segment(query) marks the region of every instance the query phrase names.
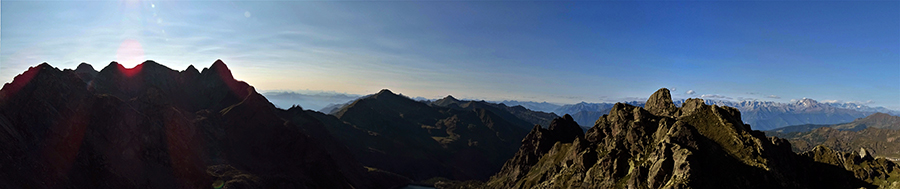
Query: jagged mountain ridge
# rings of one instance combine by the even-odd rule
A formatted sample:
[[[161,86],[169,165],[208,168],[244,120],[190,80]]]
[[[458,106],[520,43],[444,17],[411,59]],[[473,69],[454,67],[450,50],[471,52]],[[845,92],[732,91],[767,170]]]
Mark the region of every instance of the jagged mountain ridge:
[[[358,162],[337,150],[320,148],[319,143],[332,141],[317,140],[304,133],[301,122],[288,122],[277,115],[277,109],[249,85],[234,79],[225,64],[220,60],[201,72],[191,66],[183,71],[175,71],[150,60],[130,69],[113,62],[97,73],[88,65],[81,65],[75,70],[59,70],[45,63],[31,68],[0,89],[0,150],[6,155],[0,158],[0,186],[7,188],[35,187],[42,188],[69,187],[88,188],[134,188],[141,187],[164,188],[192,188],[211,187],[215,181],[221,181],[225,187],[363,188],[378,188],[402,186],[407,182],[400,177],[367,170]]]
[[[833,152],[798,155],[792,152],[786,139],[766,138],[762,132],[752,130],[740,120],[740,111],[734,108],[705,104],[699,99],[688,99],[680,109],[668,97],[668,90],[662,89],[652,95],[645,108],[617,103],[608,114],[601,117],[591,129],[581,137],[581,132],[563,132],[567,138],[541,137],[546,131],[536,128],[527,136],[515,158],[507,162],[502,170],[481,187],[490,188],[831,188],[876,187],[873,183],[883,186],[900,187],[898,166],[893,162]],[[552,148],[535,148],[533,144],[551,144]],[[840,161],[828,161],[838,157]]]

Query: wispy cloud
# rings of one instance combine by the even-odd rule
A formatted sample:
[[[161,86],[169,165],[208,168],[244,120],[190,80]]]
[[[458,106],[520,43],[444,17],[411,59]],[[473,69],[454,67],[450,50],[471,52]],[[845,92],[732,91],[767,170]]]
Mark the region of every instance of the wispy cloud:
[[[776,95],[770,95],[768,96],[767,97],[767,98],[776,99],[780,99],[782,98]]]
[[[728,97],[723,95],[713,94],[703,94],[705,95],[701,95],[700,98],[707,98],[724,99],[729,99],[729,100],[733,99],[732,97]]]
[[[736,100],[741,101],[757,101],[759,100],[755,98],[745,97],[736,97]]]
[[[696,93],[694,90],[689,90],[685,92],[687,94],[692,95]]]

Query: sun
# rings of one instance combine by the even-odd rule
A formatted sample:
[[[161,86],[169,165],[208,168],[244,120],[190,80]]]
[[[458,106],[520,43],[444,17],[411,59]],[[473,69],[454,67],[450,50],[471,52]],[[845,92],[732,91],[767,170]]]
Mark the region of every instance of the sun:
[[[125,39],[120,45],[117,51],[116,56],[116,61],[122,65],[127,68],[132,68],[141,63],[145,60],[144,51],[139,41],[131,39]]]

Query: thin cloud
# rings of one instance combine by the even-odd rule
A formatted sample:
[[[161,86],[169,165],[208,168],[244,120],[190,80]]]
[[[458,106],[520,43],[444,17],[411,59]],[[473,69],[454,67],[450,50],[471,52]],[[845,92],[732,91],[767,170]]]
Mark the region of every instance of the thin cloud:
[[[755,98],[745,97],[737,97],[736,99],[739,101],[757,101],[759,100]]]
[[[692,95],[696,93],[694,90],[690,90],[686,91],[686,94]]]
[[[776,95],[770,95],[766,97],[769,98],[776,99],[780,99],[782,98]]]
[[[714,94],[703,94],[705,95],[701,95],[700,98],[709,98],[726,99],[733,99],[733,98],[722,95]]]

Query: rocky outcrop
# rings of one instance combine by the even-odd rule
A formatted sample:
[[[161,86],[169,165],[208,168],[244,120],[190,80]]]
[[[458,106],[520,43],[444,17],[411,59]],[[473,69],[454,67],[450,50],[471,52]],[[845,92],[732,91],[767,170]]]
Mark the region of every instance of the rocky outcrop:
[[[662,88],[651,95],[646,102],[644,108],[652,114],[659,116],[670,116],[678,110],[678,109],[672,101],[670,92],[667,88]]]
[[[542,155],[509,160],[502,170],[483,186],[487,188],[843,188],[876,187],[841,167],[814,161],[808,157],[795,154],[786,140],[778,138],[766,138],[762,132],[752,130],[740,120],[740,112],[733,108],[705,105],[701,99],[688,99],[680,109],[674,106],[666,89],[660,89],[647,101],[647,109],[619,103],[615,105],[609,113],[600,118],[584,137],[570,137],[571,142],[557,142]],[[535,154],[526,139],[517,154]]]
[[[801,153],[800,155],[811,159],[818,162],[839,167],[852,172],[853,176],[865,181],[876,185],[880,188],[900,188],[900,165],[884,158],[875,158],[870,151],[864,148],[859,149],[859,151],[845,152],[836,151],[830,148],[823,146],[817,146],[811,150]]]
[[[574,140],[583,140],[584,133],[570,115],[566,114],[561,118],[557,118],[552,121],[548,129],[544,129],[539,125],[535,125],[533,129],[522,140],[522,145],[514,156],[504,164],[503,168],[490,180],[495,180],[501,182],[515,181],[524,178],[529,171],[539,160],[544,154],[548,153],[555,144],[560,143],[570,143]],[[509,186],[511,188],[522,187],[513,183],[495,183],[495,185]]]

